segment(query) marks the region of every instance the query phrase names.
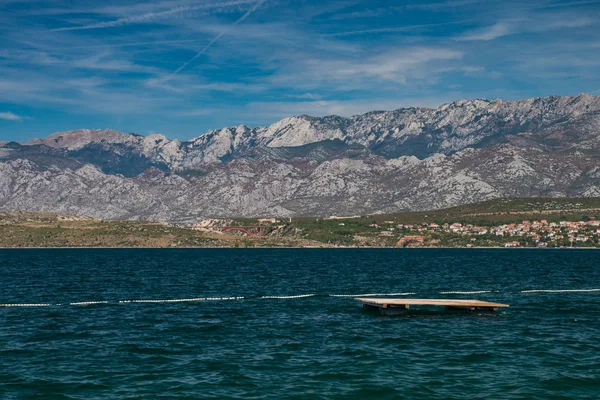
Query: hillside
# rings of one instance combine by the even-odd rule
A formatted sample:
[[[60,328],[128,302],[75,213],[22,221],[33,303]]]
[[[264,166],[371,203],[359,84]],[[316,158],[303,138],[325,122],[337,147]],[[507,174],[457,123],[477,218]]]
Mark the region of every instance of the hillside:
[[[542,221],[553,224],[563,221],[600,221],[600,198],[537,199],[500,199],[441,210],[352,217],[302,218],[260,223],[255,219],[211,220],[197,226],[177,226],[164,223],[141,221],[112,221],[93,218],[50,213],[14,212],[0,212],[0,247],[322,247],[341,246],[364,247],[391,247],[401,245],[403,238],[419,235],[426,239],[424,245],[428,247],[463,247],[468,245],[485,246],[501,246],[516,239],[509,236],[473,235],[474,226],[490,231],[504,224],[519,224],[525,220]],[[253,227],[259,225],[264,228],[264,236],[249,236],[239,230],[222,232],[224,227]],[[468,232],[450,233],[443,231],[443,224],[461,223],[468,228]],[[590,227],[586,232],[589,236],[589,241],[577,245],[587,247],[598,245],[598,234]],[[553,245],[569,245],[567,238]],[[258,231],[254,228],[247,228],[253,235]],[[475,243],[470,240],[475,237],[480,241]],[[436,223],[440,228],[431,229]],[[533,244],[525,241],[524,245]]]
[[[439,224],[457,222],[475,223],[485,225],[497,223],[507,223],[518,222],[524,219],[545,219],[556,221],[563,219],[572,220],[587,217],[600,217],[600,197],[591,197],[589,198],[527,198],[497,199],[443,209],[420,212],[410,212],[378,215],[367,217],[379,221],[391,219],[403,223],[435,222]]]
[[[202,232],[158,222],[140,221],[119,221],[101,220],[93,218],[51,213],[19,212],[0,212],[0,248],[69,247],[115,247],[119,248],[142,247],[170,248],[175,247],[241,247],[254,246],[256,240],[235,235],[222,234],[218,232]],[[285,238],[265,238],[257,244],[264,246],[321,246],[299,238],[292,240]]]
[[[85,129],[59,133],[24,143],[11,142],[0,146],[0,209],[82,214],[104,219],[154,220],[175,223],[191,223],[207,217],[248,217],[269,216],[288,217],[371,214],[438,209],[499,198],[530,197],[600,197],[600,97],[583,94],[572,97],[557,96],[510,101],[496,100],[462,100],[435,108],[408,108],[391,111],[378,111],[347,118],[332,116],[320,118],[305,116],[287,118],[267,127],[238,126],[208,132],[188,141],[171,140],[161,135],[142,136],[114,131]]]

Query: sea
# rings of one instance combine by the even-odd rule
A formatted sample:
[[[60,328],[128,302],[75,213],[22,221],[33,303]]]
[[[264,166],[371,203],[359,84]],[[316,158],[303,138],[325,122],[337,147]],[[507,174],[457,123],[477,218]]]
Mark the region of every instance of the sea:
[[[565,249],[92,249],[35,249],[27,250],[0,250],[0,399],[596,399],[600,398],[600,251]],[[403,315],[389,316],[363,310],[356,296],[477,299],[511,304],[497,313],[465,313],[416,308]]]

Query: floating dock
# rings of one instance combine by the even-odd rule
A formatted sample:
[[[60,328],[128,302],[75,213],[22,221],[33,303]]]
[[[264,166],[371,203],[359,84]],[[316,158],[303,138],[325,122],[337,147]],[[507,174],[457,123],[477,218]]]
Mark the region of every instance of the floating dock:
[[[494,312],[503,307],[509,307],[508,304],[495,303],[477,300],[447,299],[419,299],[397,298],[355,298],[359,301],[363,303],[363,308],[369,310],[377,310],[382,314],[387,315],[400,314],[406,312],[412,305],[419,306],[440,306],[450,311],[483,312]]]

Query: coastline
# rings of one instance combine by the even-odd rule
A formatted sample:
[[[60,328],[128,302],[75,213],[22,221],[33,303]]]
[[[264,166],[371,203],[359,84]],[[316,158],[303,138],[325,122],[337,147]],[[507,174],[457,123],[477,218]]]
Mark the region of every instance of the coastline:
[[[485,221],[472,220],[469,224],[465,219],[478,218],[483,203],[467,206],[461,213],[455,210],[447,215],[441,215],[446,211],[416,212],[358,217],[353,219],[329,218],[301,218],[285,221],[274,218],[226,220],[218,219],[205,220],[195,225],[178,225],[150,221],[100,220],[50,213],[22,212],[0,212],[0,249],[26,248],[33,249],[105,249],[128,248],[152,249],[165,248],[207,248],[211,249],[254,248],[336,248],[340,249],[359,248],[379,249],[400,248],[479,248],[486,249],[509,248],[560,248],[583,249],[600,248],[600,215],[584,216],[572,215],[525,220],[519,217],[518,221],[496,220],[497,215],[485,215]]]
[[[96,247],[88,246],[46,247],[32,246],[30,247],[0,247],[0,250],[65,250],[72,249],[77,250],[86,249],[90,250],[94,249],[105,250],[128,249],[152,249],[175,250],[182,249],[186,250],[199,249],[234,249],[245,250],[252,249],[256,250],[265,249],[337,249],[341,250],[356,249],[378,249],[411,250],[457,249],[472,250],[483,249],[488,250],[492,249],[503,250],[600,250],[600,247],[552,247],[548,248],[534,247],[504,247],[500,246],[496,247],[451,247],[447,246],[433,247],[400,247],[378,246],[362,246],[358,247],[352,246],[316,246],[312,247],[308,246],[251,246],[245,247],[223,246],[216,246],[194,247],[190,246],[174,247],[153,247],[149,246],[121,247],[100,246]]]

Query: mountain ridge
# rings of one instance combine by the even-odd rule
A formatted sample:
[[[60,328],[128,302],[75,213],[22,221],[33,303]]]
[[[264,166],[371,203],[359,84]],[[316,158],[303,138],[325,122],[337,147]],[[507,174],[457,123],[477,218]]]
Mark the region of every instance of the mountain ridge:
[[[572,96],[535,97],[509,101],[497,99],[491,100],[479,99],[458,101],[443,104],[436,108],[413,107],[387,111],[373,111],[348,117],[333,115],[322,117],[313,117],[306,115],[287,117],[268,126],[251,128],[245,125],[234,126],[211,130],[186,141],[172,140],[161,134],[140,135],[131,133],[124,133],[110,129],[82,129],[56,133],[41,139],[33,139],[22,144],[27,145],[43,144],[52,147],[76,150],[90,143],[99,142],[139,146],[143,154],[150,155],[157,152],[172,161],[183,159],[183,153],[189,152],[204,155],[203,163],[216,162],[227,154],[249,145],[261,145],[269,147],[295,147],[327,140],[339,139],[350,144],[358,144],[379,150],[384,155],[391,157],[410,154],[387,153],[381,149],[386,139],[408,139],[412,136],[421,134],[428,119],[428,134],[442,140],[435,149],[444,154],[448,154],[474,144],[483,138],[472,133],[487,127],[483,123],[495,115],[504,119],[505,124],[515,131],[522,131],[524,127],[509,119],[529,112],[528,121],[539,125],[536,129],[566,117],[576,118],[585,113],[600,112],[600,97],[587,94]],[[456,136],[456,143],[450,143],[448,135]],[[468,114],[478,110],[478,114],[473,118]],[[553,109],[561,109],[563,113],[552,113]],[[532,113],[538,120],[532,122]],[[480,125],[468,127],[466,123]],[[372,133],[380,128],[379,135]],[[430,151],[422,156],[435,154]],[[506,130],[506,126],[496,127]],[[397,146],[404,143],[393,142]],[[93,135],[99,136],[93,141]]]
[[[321,117],[298,116],[285,118],[269,126],[252,128],[244,125],[213,130],[187,141],[171,140],[160,134],[144,136],[109,130],[80,130],[61,132],[19,144],[12,142],[0,146],[0,209],[12,209],[24,203],[27,210],[81,213],[101,218],[151,219],[165,221],[191,221],[208,216],[231,217],[264,215],[297,216],[340,214],[349,215],[438,208],[501,197],[564,196],[600,196],[600,97],[582,93],[577,96],[556,96],[509,101],[501,100],[461,100],[432,108],[414,107],[388,111],[375,111],[350,117],[329,116]]]

